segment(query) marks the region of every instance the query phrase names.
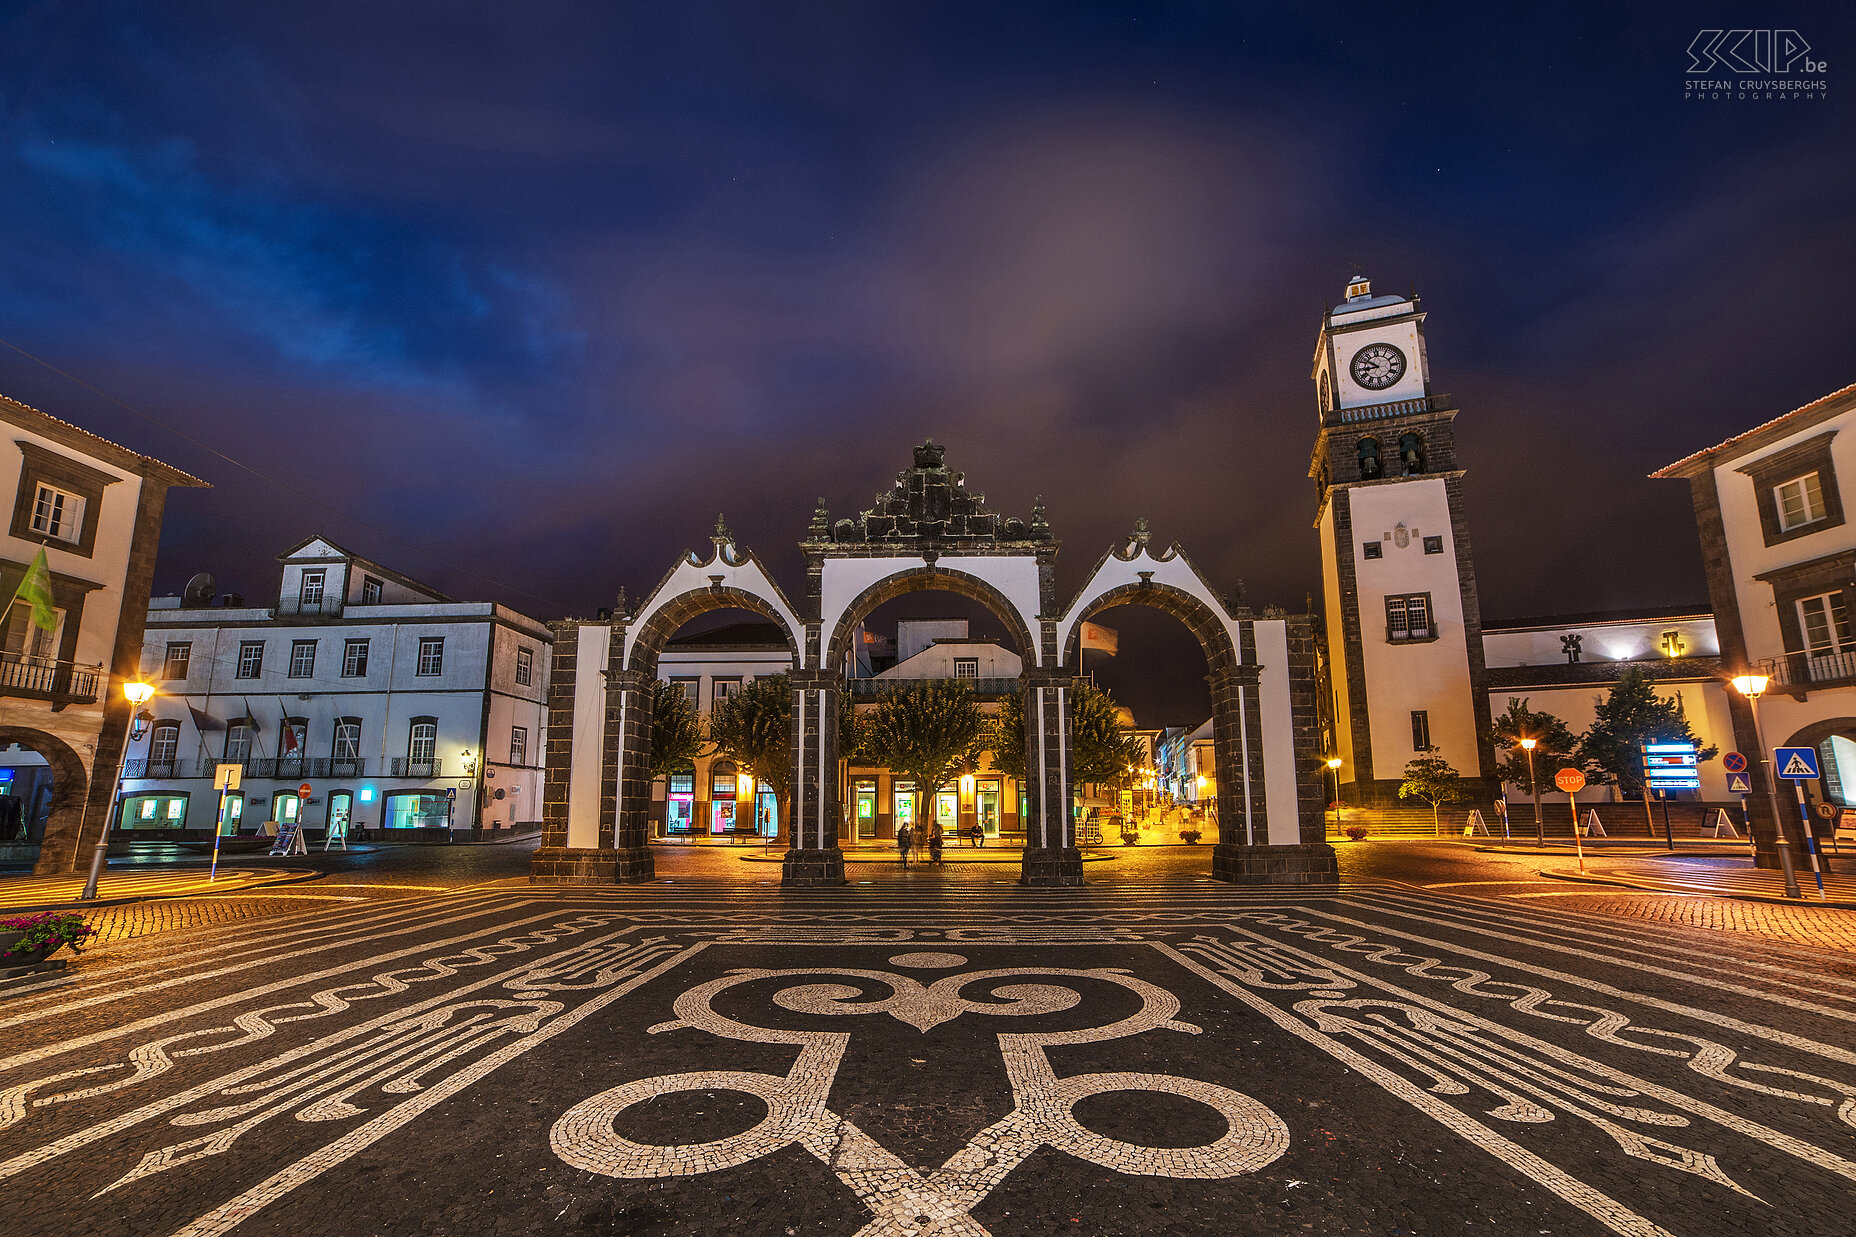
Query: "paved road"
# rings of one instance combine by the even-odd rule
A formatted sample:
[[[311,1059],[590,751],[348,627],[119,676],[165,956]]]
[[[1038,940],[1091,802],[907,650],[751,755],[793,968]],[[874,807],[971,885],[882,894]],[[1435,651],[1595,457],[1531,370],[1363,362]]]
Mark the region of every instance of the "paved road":
[[[666,856],[667,882],[643,889],[583,891],[527,888],[520,847],[391,851],[330,861],[324,880],[217,903],[268,908],[236,920],[127,936],[78,960],[73,983],[0,1003],[0,1210],[10,1234],[736,1233],[755,1234],[1846,1233],[1856,1181],[1856,956],[1787,942],[1777,934],[1580,910],[1595,895],[1532,876],[1527,861],[1449,846],[1367,846],[1342,851],[1350,883],[1321,891],[1235,891],[1198,877],[1205,855],[1181,849],[1117,857],[1082,891],[1022,890],[988,871],[872,869],[867,887],[787,892],[724,851]]]

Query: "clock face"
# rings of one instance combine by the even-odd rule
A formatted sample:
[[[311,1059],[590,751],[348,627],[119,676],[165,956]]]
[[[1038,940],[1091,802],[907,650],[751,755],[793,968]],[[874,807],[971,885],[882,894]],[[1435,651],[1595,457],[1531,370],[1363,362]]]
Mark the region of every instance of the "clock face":
[[[1371,390],[1384,389],[1396,383],[1404,374],[1407,360],[1401,350],[1390,344],[1381,343],[1367,346],[1353,356],[1350,367],[1352,377],[1361,387]]]

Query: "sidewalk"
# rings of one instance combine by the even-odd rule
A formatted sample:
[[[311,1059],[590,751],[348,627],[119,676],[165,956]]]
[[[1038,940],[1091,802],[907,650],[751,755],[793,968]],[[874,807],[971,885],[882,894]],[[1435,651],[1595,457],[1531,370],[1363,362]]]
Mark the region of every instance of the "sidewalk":
[[[1630,857],[1622,862],[1614,854],[1596,858],[1588,854],[1584,874],[1571,864],[1541,869],[1541,875],[1555,879],[1683,895],[1725,897],[1795,906],[1809,906],[1856,910],[1856,875],[1847,874],[1848,858],[1837,864],[1838,872],[1824,874],[1824,892],[1821,896],[1807,860],[1795,871],[1802,899],[1786,898],[1781,872],[1754,868],[1749,858],[1681,859]],[[1556,860],[1570,859],[1571,855],[1555,855]]]
[[[302,869],[237,867],[222,864],[215,880],[209,880],[206,867],[154,872],[106,869],[99,882],[97,898],[89,903],[80,901],[86,877],[82,874],[55,876],[0,877],[0,913],[23,912],[66,907],[84,909],[129,902],[251,892],[256,889],[317,879],[323,874]]]

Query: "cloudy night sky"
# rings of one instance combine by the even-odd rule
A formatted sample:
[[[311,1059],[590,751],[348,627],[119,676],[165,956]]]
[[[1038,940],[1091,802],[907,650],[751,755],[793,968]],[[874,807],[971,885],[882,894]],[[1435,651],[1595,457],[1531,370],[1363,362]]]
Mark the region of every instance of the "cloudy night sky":
[[[592,614],[624,585],[636,600],[722,513],[790,589],[804,585],[796,542],[821,495],[837,518],[867,506],[929,435],[997,509],[1024,516],[1041,493],[1063,549],[1065,593],[1137,516],[1185,547],[1218,585],[1299,611],[1320,578],[1307,459],[1317,422],[1309,365],[1321,312],[1357,267],[1383,290],[1422,296],[1434,389],[1453,394],[1485,618],[1706,602],[1686,485],[1644,473],[1856,380],[1852,9],[1833,5],[1564,7],[1172,4],[117,4],[73,2],[0,5],[0,392],[206,477],[215,489],[175,492],[163,537],[157,594],[204,570],[255,599],[275,588],[275,554],[316,531],[461,597],[493,597],[542,618]],[[1685,101],[1686,49],[1702,26],[1794,27],[1828,63],[1826,99]]]

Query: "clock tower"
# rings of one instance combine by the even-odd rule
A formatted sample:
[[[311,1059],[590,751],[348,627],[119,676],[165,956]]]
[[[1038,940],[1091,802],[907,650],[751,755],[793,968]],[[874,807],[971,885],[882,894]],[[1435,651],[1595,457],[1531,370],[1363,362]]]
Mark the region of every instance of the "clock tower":
[[[1324,312],[1312,366],[1320,423],[1309,471],[1318,488],[1317,526],[1323,561],[1327,702],[1331,702],[1326,754],[1339,757],[1343,798],[1349,806],[1395,807],[1407,762],[1432,747],[1468,780],[1472,803],[1487,806],[1499,790],[1487,732],[1490,722],[1479,607],[1453,437],[1454,405],[1432,389],[1418,299],[1372,293],[1369,279],[1356,275],[1346,286],[1345,299]]]

